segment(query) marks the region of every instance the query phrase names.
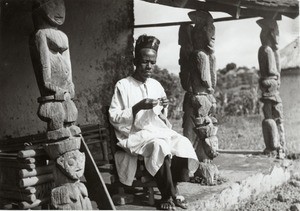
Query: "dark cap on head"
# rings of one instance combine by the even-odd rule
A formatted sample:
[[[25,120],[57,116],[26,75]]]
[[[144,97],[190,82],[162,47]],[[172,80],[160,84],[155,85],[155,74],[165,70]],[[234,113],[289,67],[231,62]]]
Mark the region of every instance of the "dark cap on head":
[[[258,25],[262,28],[270,29],[274,29],[278,27],[276,20],[270,19],[268,19],[264,18],[266,19],[261,19],[257,21],[256,21]]]
[[[193,21],[192,22],[198,25],[205,25],[208,21],[212,21],[213,23],[213,18],[210,13],[205,11],[200,11],[200,10],[198,11],[193,11],[188,13],[189,18]]]
[[[147,48],[149,48],[155,50],[157,52],[160,42],[156,37],[152,36],[148,36],[145,34],[140,36],[139,36],[136,42],[135,50],[136,54],[140,49]]]

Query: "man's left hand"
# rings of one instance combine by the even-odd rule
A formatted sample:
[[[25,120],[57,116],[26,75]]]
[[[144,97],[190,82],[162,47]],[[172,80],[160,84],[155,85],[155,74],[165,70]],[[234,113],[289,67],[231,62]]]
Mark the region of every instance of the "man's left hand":
[[[168,101],[167,97],[162,97],[164,98],[160,98],[159,100],[160,106],[161,104],[164,108],[168,106],[169,104],[169,99]]]

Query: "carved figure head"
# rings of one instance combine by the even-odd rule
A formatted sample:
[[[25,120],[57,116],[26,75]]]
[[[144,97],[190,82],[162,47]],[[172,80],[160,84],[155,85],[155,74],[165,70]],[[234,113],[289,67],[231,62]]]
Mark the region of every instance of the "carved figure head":
[[[57,161],[58,166],[66,176],[70,177],[72,179],[76,180],[83,176],[85,164],[85,154],[80,152],[79,150],[73,150],[75,151],[70,151],[57,158],[56,163]]]
[[[276,20],[265,18],[267,19],[261,19],[257,21],[257,23],[262,29],[260,36],[261,41],[262,45],[268,45],[273,48],[276,49],[278,49],[279,31],[278,26]]]
[[[146,81],[147,78],[151,77],[153,70],[155,63],[156,65],[157,52],[160,42],[157,38],[153,37],[154,36],[141,35],[136,42],[135,51],[134,65],[136,66],[136,69],[134,74],[133,77],[138,80],[142,82]]]
[[[217,149],[218,151],[218,142],[217,133],[218,127],[212,124],[213,119],[212,121],[209,117],[201,119],[204,121],[201,126],[196,126],[194,129],[195,133],[196,133],[199,140],[203,141],[203,149],[208,158],[212,159],[216,157],[218,154]],[[200,119],[198,118],[197,120],[199,121]],[[198,122],[193,122],[196,123]]]
[[[36,28],[43,27],[41,26],[48,25],[56,27],[63,24],[65,20],[65,8],[64,1],[62,0],[34,0],[32,6],[32,12],[34,24]]]
[[[205,139],[204,147],[204,150],[207,156],[211,159],[212,159],[218,156],[218,151],[217,153],[218,147],[218,140],[216,136],[212,136]]]
[[[193,28],[192,35],[192,39],[194,47],[197,50],[208,50],[209,52],[213,52],[214,48],[215,36],[215,27],[213,23],[213,19],[209,12],[203,11],[193,11],[188,14],[191,20],[195,23],[195,27]]]

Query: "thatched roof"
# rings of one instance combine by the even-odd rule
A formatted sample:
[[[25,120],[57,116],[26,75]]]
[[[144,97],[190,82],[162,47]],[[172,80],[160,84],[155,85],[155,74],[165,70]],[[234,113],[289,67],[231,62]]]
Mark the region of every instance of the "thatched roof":
[[[277,19],[280,19],[282,15],[292,18],[296,18],[299,14],[299,0],[200,0],[143,0],[143,1],[165,5],[175,7],[192,9],[199,10],[204,10],[214,12],[225,12],[231,15],[233,19],[243,18],[250,17],[272,17],[276,16]]]
[[[281,63],[281,67],[282,69],[299,68],[300,66],[300,58],[299,41],[300,37],[299,37],[296,39],[281,50],[280,49]]]

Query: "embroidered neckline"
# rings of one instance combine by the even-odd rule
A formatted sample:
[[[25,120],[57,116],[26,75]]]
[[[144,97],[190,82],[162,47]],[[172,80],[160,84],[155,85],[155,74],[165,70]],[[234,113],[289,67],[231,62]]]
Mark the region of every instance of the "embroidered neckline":
[[[136,83],[137,81],[137,83],[142,85],[147,84],[148,80],[148,77],[145,82],[142,82],[136,79],[135,79],[132,75],[128,77],[132,78]]]

